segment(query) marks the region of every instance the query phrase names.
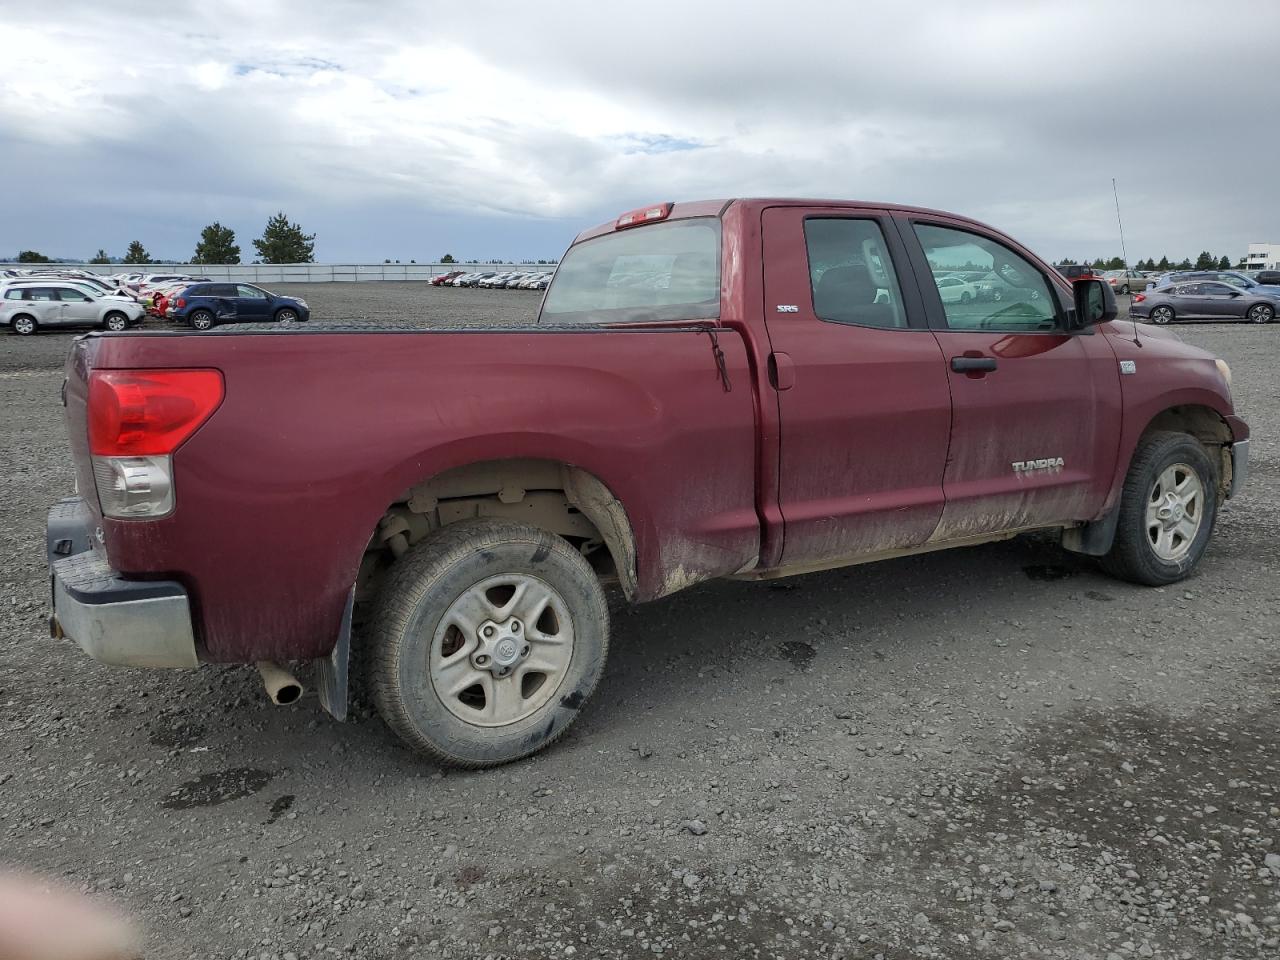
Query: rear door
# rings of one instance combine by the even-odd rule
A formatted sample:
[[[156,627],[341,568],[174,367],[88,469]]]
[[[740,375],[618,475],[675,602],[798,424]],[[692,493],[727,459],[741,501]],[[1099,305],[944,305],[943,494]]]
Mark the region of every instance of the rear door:
[[[819,565],[845,558],[920,545],[928,540],[943,511],[942,481],[951,411],[944,363],[936,337],[928,330],[914,280],[889,217],[884,212],[829,208],[771,207],[762,212],[766,320],[771,348],[770,377],[781,420],[779,504],[784,520],[783,566]]]
[[[38,323],[49,326],[55,326],[63,324],[63,306],[54,287],[26,288],[23,293],[23,299],[29,303],[30,312],[36,317]]]
[[[1092,329],[1077,334],[1067,330],[1068,295],[1052,281],[1048,269],[998,235],[965,222],[940,217],[902,214],[897,221],[916,270],[926,311],[946,359],[953,413],[944,484],[946,507],[932,540],[943,541],[1093,518],[1098,514],[1108,493],[1116,455],[1116,426],[1121,411],[1118,364],[1105,336]],[[1000,301],[944,301],[934,277],[944,278],[950,270],[978,268],[995,272],[1007,282],[1008,294]]]
[[[1210,316],[1209,310],[1210,306],[1204,294],[1204,284],[1199,282],[1179,283],[1171,289],[1168,295],[1172,306],[1177,317],[1182,318],[1192,317],[1199,318]]]

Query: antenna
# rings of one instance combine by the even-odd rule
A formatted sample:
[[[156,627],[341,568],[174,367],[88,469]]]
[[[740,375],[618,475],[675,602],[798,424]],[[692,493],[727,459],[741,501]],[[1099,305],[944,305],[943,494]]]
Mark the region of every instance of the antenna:
[[[1118,197],[1118,191],[1115,178],[1113,176],[1112,180],[1113,190],[1122,251],[1122,261],[1124,262],[1125,270],[1128,271],[1129,267],[1127,259],[1127,251],[1125,247],[1123,228]],[[1141,347],[1136,319],[1133,315],[1131,310],[1130,315],[1133,326],[1134,338],[1134,342],[1136,346]]]

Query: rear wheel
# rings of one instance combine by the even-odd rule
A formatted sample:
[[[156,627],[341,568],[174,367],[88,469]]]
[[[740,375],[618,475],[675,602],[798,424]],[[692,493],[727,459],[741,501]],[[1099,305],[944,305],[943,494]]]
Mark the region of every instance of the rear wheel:
[[[374,696],[383,720],[412,748],[443,763],[472,768],[501,764],[527,756],[551,744],[567,730],[594,689],[603,669],[608,647],[608,607],[599,580],[579,552],[559,537],[530,526],[505,521],[475,520],[453,524],[420,543],[396,562],[382,591],[370,634]]]
[[[1262,324],[1271,322],[1275,315],[1275,309],[1266,304],[1257,304],[1248,311],[1248,319],[1255,323]]]
[[[206,331],[212,328],[215,324],[215,320],[214,316],[210,311],[204,310],[196,310],[190,316],[190,321],[193,328],[200,331]]]
[[[1156,432],[1144,439],[1136,451],[1124,484],[1115,539],[1110,552],[1102,558],[1102,567],[1116,577],[1138,583],[1155,586],[1176,582],[1188,576],[1198,564],[1212,535],[1218,504],[1218,473],[1204,447],[1189,435],[1172,432]]]
[[[126,330],[128,326],[128,319],[124,313],[114,311],[107,314],[104,320],[104,326],[108,331],[118,332]]]
[[[38,330],[38,324],[34,317],[27,315],[19,315],[12,318],[11,323],[11,328],[13,332],[19,335],[32,335]]]
[[[1122,286],[1120,291],[1122,295],[1129,295],[1131,291],[1129,285],[1126,284]]]
[[[1150,313],[1150,318],[1154,323],[1162,325],[1167,324],[1173,320],[1174,316],[1174,311],[1170,307],[1161,305],[1152,309]]]

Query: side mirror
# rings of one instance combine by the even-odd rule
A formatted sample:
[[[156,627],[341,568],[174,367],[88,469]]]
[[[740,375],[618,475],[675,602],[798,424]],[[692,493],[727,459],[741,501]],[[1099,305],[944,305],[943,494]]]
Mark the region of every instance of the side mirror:
[[[1076,323],[1076,327],[1080,329],[1113,320],[1119,315],[1114,291],[1106,281],[1090,279],[1076,281],[1073,285]]]

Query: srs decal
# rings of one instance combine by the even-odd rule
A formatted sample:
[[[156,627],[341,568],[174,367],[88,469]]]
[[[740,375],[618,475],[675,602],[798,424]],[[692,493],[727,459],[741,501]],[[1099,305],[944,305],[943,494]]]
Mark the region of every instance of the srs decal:
[[[1064,459],[1060,457],[1046,458],[1012,462],[1012,467],[1016,476],[1023,477],[1039,473],[1056,473],[1061,471],[1064,466]]]

